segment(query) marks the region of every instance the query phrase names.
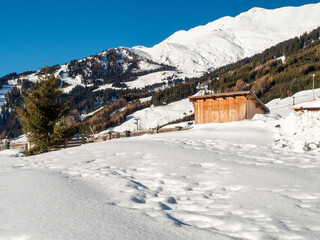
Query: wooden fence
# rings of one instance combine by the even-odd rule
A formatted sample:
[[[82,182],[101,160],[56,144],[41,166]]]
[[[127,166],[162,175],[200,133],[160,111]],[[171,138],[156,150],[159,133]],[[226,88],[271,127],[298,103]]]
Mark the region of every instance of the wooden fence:
[[[8,149],[15,149],[27,152],[28,150],[28,143],[26,142],[21,142],[9,141],[5,141],[7,142],[0,143],[0,151]],[[79,146],[86,143],[86,137],[73,137],[68,139],[64,142],[65,143],[60,145],[55,149],[52,150],[58,150],[58,149],[74,147]]]
[[[80,146],[86,142],[86,138],[84,137],[71,137],[73,138],[66,139],[64,143],[65,144],[59,145],[59,148],[68,148],[73,147]]]
[[[0,143],[0,151],[7,149],[8,149],[8,145],[7,147],[6,143]]]
[[[104,135],[105,136],[95,137],[85,136],[73,137],[68,139],[64,142],[65,143],[60,145],[56,148],[51,150],[58,150],[60,149],[73,147],[80,146],[83,144],[88,143],[98,142],[115,139],[119,138],[128,137],[140,136],[146,134],[153,134],[169,132],[178,131],[188,130],[192,128],[192,127],[187,126],[189,127],[177,127],[157,129],[145,130],[134,131],[130,132],[131,131],[119,132],[110,132]],[[26,152],[28,151],[28,143],[26,142],[13,142],[15,141],[10,142],[6,141],[8,142],[0,143],[0,151],[7,149],[17,149]]]
[[[107,133],[104,135],[93,139],[93,142],[98,142],[115,139],[119,138],[130,137],[141,136],[145,134],[153,134],[169,132],[178,131],[188,130],[192,128],[194,128],[189,126],[183,127],[177,126],[179,127],[165,128],[160,129],[140,130],[134,131],[116,132],[112,131],[112,132]]]

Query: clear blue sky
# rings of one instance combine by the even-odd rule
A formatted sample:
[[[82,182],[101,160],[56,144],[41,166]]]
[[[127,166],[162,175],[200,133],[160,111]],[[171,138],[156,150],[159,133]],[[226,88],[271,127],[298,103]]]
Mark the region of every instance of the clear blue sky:
[[[73,59],[79,59],[102,51],[111,48],[121,46],[131,47],[137,45],[152,46],[162,41],[176,31],[183,29],[187,30],[196,26],[205,24],[224,16],[235,16],[254,7],[261,7],[271,9],[286,6],[298,6],[311,3],[317,3],[317,1],[299,0],[270,0],[248,1],[224,0],[220,1],[206,0],[163,0],[159,1],[147,0],[104,0],[70,1],[66,0],[42,1],[11,0],[1,2],[0,25],[0,76],[13,72],[21,72],[29,70],[37,70],[44,65],[45,59],[49,65],[66,63]]]

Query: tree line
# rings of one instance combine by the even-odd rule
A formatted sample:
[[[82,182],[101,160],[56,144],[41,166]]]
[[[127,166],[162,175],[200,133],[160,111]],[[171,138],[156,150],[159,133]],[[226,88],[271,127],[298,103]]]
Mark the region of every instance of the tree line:
[[[305,82],[297,81],[293,80],[320,72],[320,49],[320,27],[307,34],[283,42],[262,52],[251,57],[218,69],[200,78],[200,82],[208,81],[210,89],[216,92],[223,92],[234,91],[251,90],[266,103],[274,98],[290,96],[296,92],[310,88],[311,77],[307,77]],[[284,61],[278,57],[284,57]],[[318,82],[316,82],[316,87],[318,86]]]

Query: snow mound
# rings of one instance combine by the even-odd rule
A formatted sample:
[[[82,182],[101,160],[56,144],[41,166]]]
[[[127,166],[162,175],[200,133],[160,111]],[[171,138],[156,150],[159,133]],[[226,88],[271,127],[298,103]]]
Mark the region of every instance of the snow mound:
[[[307,112],[304,114],[296,113],[292,113],[288,116],[279,120],[279,124],[277,126],[279,129],[278,133],[275,135],[276,141],[275,145],[280,148],[287,148],[296,152],[301,152],[305,151],[316,150],[320,152],[320,112]]]

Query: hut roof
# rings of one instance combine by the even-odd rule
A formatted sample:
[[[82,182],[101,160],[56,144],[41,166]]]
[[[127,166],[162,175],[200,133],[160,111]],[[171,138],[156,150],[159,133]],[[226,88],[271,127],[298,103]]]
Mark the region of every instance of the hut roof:
[[[250,91],[240,91],[236,92],[232,92],[224,93],[213,94],[198,96],[193,96],[189,97],[190,101],[194,102],[194,101],[206,99],[212,99],[229,97],[244,96],[249,97],[253,100],[258,104],[268,113],[270,112],[269,108],[265,106],[263,102],[253,93]]]

